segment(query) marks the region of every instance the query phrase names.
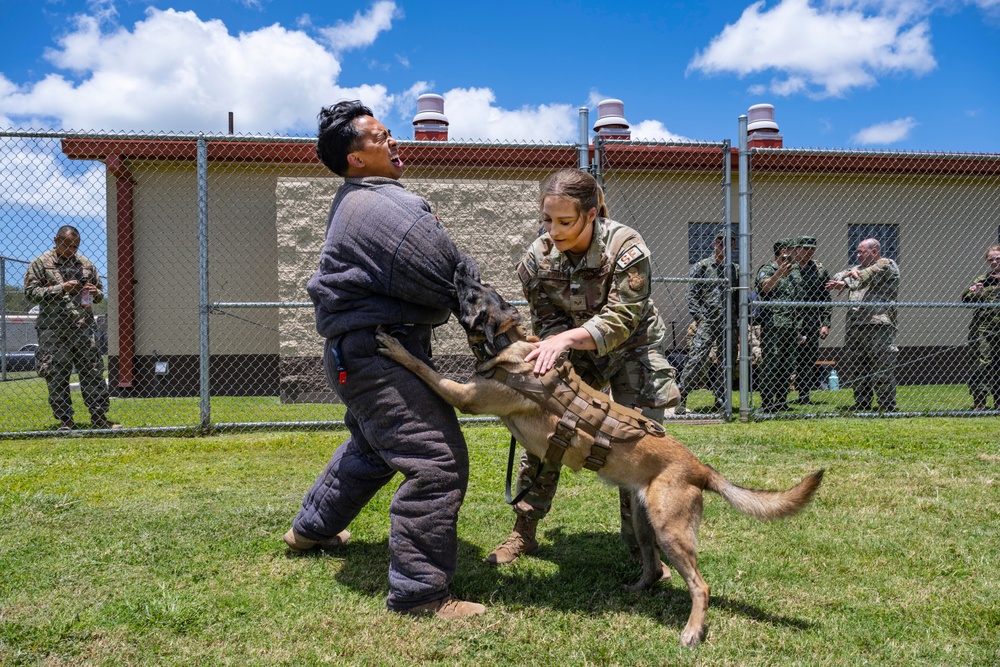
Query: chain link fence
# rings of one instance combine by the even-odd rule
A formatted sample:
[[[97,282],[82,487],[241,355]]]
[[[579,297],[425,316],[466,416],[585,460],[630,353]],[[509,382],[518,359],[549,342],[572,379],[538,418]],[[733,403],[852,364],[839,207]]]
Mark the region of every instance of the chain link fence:
[[[987,275],[1000,268],[1000,261],[992,269],[984,259],[990,247],[1000,242],[1000,156],[877,152],[758,149],[749,154],[756,324],[763,328],[763,372],[750,400],[755,412],[786,415],[865,414],[965,414],[1000,408],[1000,365],[996,359],[1000,296]],[[782,239],[794,239],[792,248],[778,252],[794,267],[771,297],[761,288],[776,269],[775,246]],[[967,289],[986,278],[978,293]]]
[[[756,269],[769,259],[775,238],[805,234],[817,238],[815,258],[834,273],[851,265],[859,241],[891,229],[882,246],[899,263],[900,277],[894,370],[898,414],[971,412],[968,378],[975,365],[966,324],[983,302],[962,303],[961,292],[988,269],[981,258],[997,237],[1000,163],[995,157],[768,150],[745,151],[748,191],[731,187],[740,163],[728,143],[676,144],[596,140],[595,146],[401,141],[406,187],[427,200],[459,247],[479,261],[484,278],[527,314],[513,266],[540,229],[537,199],[540,181],[560,168],[588,167],[604,185],[611,216],[641,232],[653,255],[654,300],[670,332],[666,352],[679,370],[687,363],[693,327],[687,297],[690,287],[707,282],[729,289],[729,280],[692,278],[692,264],[712,254],[715,234],[729,222],[738,242],[724,251],[733,262],[741,262],[748,289],[742,314],[727,297],[725,339],[714,345],[709,365],[689,379],[687,411],[674,419],[762,418],[845,413],[863,371],[850,368],[845,340],[848,304],[833,291],[830,335],[819,343],[816,359],[810,362],[811,402],[800,406],[803,371],[796,367],[784,379],[787,410],[764,404],[759,393],[767,312],[791,308],[798,336],[804,313],[819,309],[806,299],[761,299],[755,289]],[[342,424],[343,411],[326,381],[306,281],[315,269],[330,201],[341,181],[317,162],[312,138],[184,135],[92,134],[20,131],[0,133],[0,226],[3,230],[3,350],[0,433],[11,437],[52,432],[57,425],[48,406],[46,384],[24,362],[32,342],[31,306],[23,296],[26,263],[52,247],[54,232],[66,223],[80,229],[82,252],[105,274],[107,299],[94,307],[106,336],[107,379],[113,402],[109,417],[123,426],[123,433],[248,428],[324,428]],[[453,321],[435,331],[434,352],[440,371],[459,380],[469,377],[474,364],[460,328]],[[724,401],[710,385],[717,376],[726,386]],[[87,414],[79,391],[72,398],[78,414]],[[838,391],[828,385],[831,370],[841,377]]]

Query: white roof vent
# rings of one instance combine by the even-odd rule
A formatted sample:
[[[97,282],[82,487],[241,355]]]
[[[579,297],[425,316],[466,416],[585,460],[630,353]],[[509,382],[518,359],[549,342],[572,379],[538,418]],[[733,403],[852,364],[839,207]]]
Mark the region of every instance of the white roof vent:
[[[774,120],[774,106],[770,104],[757,104],[749,107],[748,116],[748,124],[747,129],[749,133],[756,131],[770,131],[777,132],[780,128]]]
[[[418,112],[413,119],[413,123],[417,123],[423,121],[430,121],[436,123],[442,123],[448,126],[448,120],[444,113],[444,100],[443,96],[436,94],[423,94],[418,97],[417,103],[418,107]]]
[[[624,105],[622,101],[618,99],[607,99],[598,102],[598,119],[594,125],[593,130],[603,136],[622,136],[627,138],[630,134],[628,121],[624,117]]]

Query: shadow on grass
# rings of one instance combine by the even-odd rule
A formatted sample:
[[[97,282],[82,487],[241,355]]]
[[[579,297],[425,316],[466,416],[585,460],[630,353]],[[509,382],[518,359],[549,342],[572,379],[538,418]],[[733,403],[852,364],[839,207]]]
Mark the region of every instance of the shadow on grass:
[[[453,592],[465,599],[503,605],[513,608],[525,607],[546,608],[562,612],[576,612],[598,617],[609,612],[622,611],[645,615],[680,630],[686,624],[691,608],[691,600],[686,586],[675,570],[670,581],[661,582],[648,591],[630,592],[623,587],[640,579],[641,567],[631,560],[617,535],[604,532],[569,533],[559,526],[545,532],[539,551],[510,565],[498,568],[485,564],[485,554],[478,545],[459,539],[458,571],[452,586]],[[297,558],[335,558],[343,562],[336,578],[339,583],[354,590],[385,598],[389,557],[387,540],[369,543],[355,541],[335,551],[288,555]],[[711,596],[710,606],[760,622],[801,630],[812,629],[814,623],[773,613],[729,596]]]

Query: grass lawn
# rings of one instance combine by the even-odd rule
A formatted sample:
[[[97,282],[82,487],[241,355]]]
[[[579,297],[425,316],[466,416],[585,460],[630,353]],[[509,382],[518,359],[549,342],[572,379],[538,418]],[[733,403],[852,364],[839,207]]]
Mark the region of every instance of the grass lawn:
[[[510,530],[513,515],[502,501],[507,432],[495,426],[467,426],[473,473],[459,525],[460,555],[453,591],[489,606],[485,617],[453,622],[405,618],[386,612],[388,509],[394,484],[381,491],[351,526],[355,540],[336,555],[291,556],[280,540],[307,489],[345,432],[258,433],[192,438],[64,438],[0,441],[0,665],[18,665],[861,665],[983,665],[1000,663],[1000,445],[1000,418],[974,419],[817,420],[739,425],[669,425],[700,457],[739,484],[784,489],[817,467],[829,470],[816,499],[799,517],[762,524],[733,511],[720,498],[707,493],[699,565],[712,590],[706,644],[693,650],[681,649],[677,640],[690,608],[688,592],[676,578],[642,594],[621,589],[640,574],[618,541],[617,494],[588,472],[564,475],[553,511],[542,524],[538,554],[501,569],[488,568],[482,559]]]
[[[340,421],[343,417],[343,407],[339,405],[309,404],[282,404],[277,396],[245,397],[216,396],[211,398],[211,420],[213,424],[235,424],[300,423]],[[51,415],[44,381],[36,377],[25,377],[0,384],[0,432],[13,434],[57,429],[58,424]],[[200,398],[195,397],[129,399],[113,398],[109,418],[128,428],[197,428],[200,423]],[[947,413],[971,410],[972,404],[966,385],[921,385],[898,387],[898,408],[901,413]],[[794,405],[798,393],[790,392],[791,411],[781,413],[776,417],[785,419],[803,417],[843,415],[846,408],[853,403],[853,393],[847,389],[834,392],[817,390],[812,393],[810,405]],[[696,390],[688,399],[687,406],[694,417],[717,417],[713,396],[709,390]],[[78,390],[72,393],[77,422],[85,428],[89,422],[89,415]],[[759,395],[753,394],[750,405],[755,409],[760,407]],[[734,412],[738,413],[738,393],[734,398]]]

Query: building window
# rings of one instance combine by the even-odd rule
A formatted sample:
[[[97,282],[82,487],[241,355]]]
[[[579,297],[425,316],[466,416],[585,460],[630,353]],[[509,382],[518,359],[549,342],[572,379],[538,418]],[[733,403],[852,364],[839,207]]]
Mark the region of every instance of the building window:
[[[722,225],[716,222],[691,222],[688,226],[688,259],[690,265],[714,254],[713,242]],[[730,223],[730,229],[735,242],[731,252],[731,258],[733,262],[737,262],[739,249],[739,241],[738,234],[739,228],[738,223]]]
[[[875,238],[881,243],[881,256],[892,260],[898,264],[899,260],[898,225],[882,224],[859,224],[855,225],[848,225],[848,267],[857,263],[857,247],[864,239]]]

